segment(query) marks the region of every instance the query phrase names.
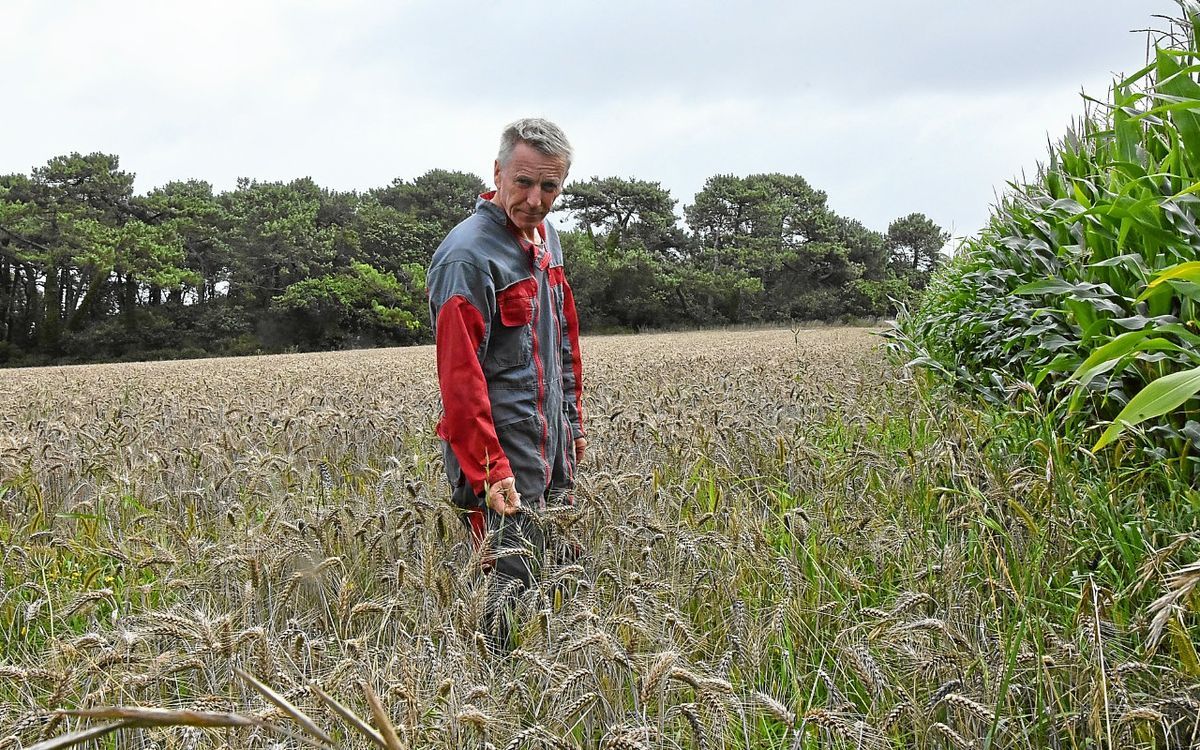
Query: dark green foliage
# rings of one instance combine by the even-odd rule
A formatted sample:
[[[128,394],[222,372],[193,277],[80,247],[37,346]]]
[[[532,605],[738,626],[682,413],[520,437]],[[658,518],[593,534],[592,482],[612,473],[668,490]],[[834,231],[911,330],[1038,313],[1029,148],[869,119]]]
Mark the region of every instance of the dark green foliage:
[[[174,181],[140,196],[133,194],[133,174],[121,170],[116,156],[75,154],[55,158],[28,174],[0,175],[0,364],[38,364],[206,353],[216,355],[429,342],[423,272],[444,235],[471,212],[486,184],[475,175],[439,169],[362,194],[326,190],[307,177],[282,183],[240,179],[235,189],[218,194],[203,180]],[[567,268],[585,330],[620,330],[882,317],[913,298],[915,275],[888,263],[893,246],[880,234],[828,210],[824,195],[797,175],[714,176],[684,211],[691,229],[684,228],[675,212],[677,202],[658,182],[599,176],[568,186],[561,203],[579,228],[562,231]]]
[[[930,276],[943,261],[941,251],[951,236],[922,214],[914,213],[892,222],[889,226],[885,241],[890,262],[898,273],[908,277],[912,286],[918,289],[925,289]]]
[[[412,265],[404,282],[365,263],[354,263],[349,270],[321,277],[305,279],[289,286],[285,293],[275,299],[276,306],[294,316],[296,346],[310,344],[322,349],[367,345],[410,344],[419,341],[426,326],[422,317],[424,280],[422,266]]]
[[[892,312],[887,297],[847,294],[859,279],[881,283],[893,276],[886,265],[886,251],[881,237],[855,221],[836,215],[827,206],[824,192],[812,189],[802,177],[777,174],[752,175],[742,179],[731,175],[713,176],[684,212],[698,239],[692,258],[698,265],[712,270],[733,269],[762,287],[758,297],[740,306],[740,318],[729,321],[833,319],[850,315],[883,316]],[[855,307],[846,304],[854,296]]]
[[[913,297],[912,274],[903,269],[899,274],[888,264],[888,248],[882,235],[827,209],[825,193],[812,189],[802,177],[773,173],[747,176],[719,175],[710,179],[692,204],[683,208],[691,233],[680,231],[673,212],[674,200],[656,183],[611,177],[570,185],[562,203],[583,227],[571,240],[566,260],[583,321],[592,326],[638,328],[883,317]],[[942,231],[922,216],[914,214],[937,231]]]
[[[429,224],[436,228],[435,234],[444,235],[473,211],[478,196],[486,190],[485,184],[475,175],[463,172],[434,169],[409,182],[397,178],[389,187],[374,192],[380,204],[390,207],[418,222]]]
[[[132,195],[133,174],[120,171],[117,157],[98,153],[57,157],[32,172],[31,178],[13,174],[0,179],[0,296],[4,313],[4,340],[15,349],[36,349],[54,357],[62,352],[64,330],[78,331],[111,315],[120,315],[131,326],[142,290],[147,290],[149,303],[159,302],[161,290],[195,281],[195,275],[185,268],[183,243],[175,228],[149,203]]]
[[[322,204],[322,190],[311,180],[306,178],[288,183],[260,183],[244,179],[239,181],[237,189],[222,198],[230,220],[229,238],[236,258],[231,274],[229,296],[257,308],[266,308],[271,298],[281,293],[291,284],[306,278],[332,271],[337,254],[333,242],[341,226],[337,224],[319,224],[317,220]]]
[[[676,202],[660,184],[633,179],[591,177],[589,181],[571,184],[562,197],[561,208],[571,212],[574,217],[582,226],[595,246],[598,235],[603,234],[602,248],[605,253],[612,254],[632,244],[638,244],[656,255],[664,257],[673,255],[685,241],[678,229],[674,208]]]
[[[19,365],[201,354],[222,355],[271,351],[421,342],[428,338],[423,271],[444,232],[467,213],[483,183],[474,176],[437,170],[365,196],[324,190],[307,178],[284,183],[240,180],[235,190],[218,195],[203,181],[176,181],[138,197],[132,193],[133,175],[120,170],[116,156],[74,154],[53,159],[30,174],[0,176],[0,363]]]

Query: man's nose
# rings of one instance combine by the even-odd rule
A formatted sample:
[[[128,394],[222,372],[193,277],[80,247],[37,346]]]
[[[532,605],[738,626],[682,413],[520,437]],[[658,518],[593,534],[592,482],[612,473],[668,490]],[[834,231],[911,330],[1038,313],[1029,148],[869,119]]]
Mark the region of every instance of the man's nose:
[[[538,206],[541,202],[541,193],[540,186],[535,185],[526,190],[525,199],[528,204],[532,206]]]

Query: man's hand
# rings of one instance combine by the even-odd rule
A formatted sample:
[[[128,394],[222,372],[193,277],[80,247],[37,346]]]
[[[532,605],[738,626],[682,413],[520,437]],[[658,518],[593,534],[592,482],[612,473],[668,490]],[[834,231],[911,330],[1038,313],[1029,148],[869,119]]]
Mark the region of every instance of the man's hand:
[[[585,454],[585,450],[588,444],[588,442],[586,438],[581,437],[574,440],[574,445],[577,463],[581,463]]]
[[[515,477],[508,477],[487,487],[486,504],[495,512],[501,515],[512,515],[520,510],[521,502],[521,497],[515,486]]]

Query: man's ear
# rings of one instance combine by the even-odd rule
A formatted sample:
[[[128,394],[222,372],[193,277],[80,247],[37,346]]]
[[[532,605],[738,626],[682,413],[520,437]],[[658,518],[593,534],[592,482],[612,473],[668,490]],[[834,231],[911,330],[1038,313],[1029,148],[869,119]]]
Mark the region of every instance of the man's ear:
[[[498,158],[494,162],[494,184],[496,188],[499,188],[501,179],[500,175],[501,167]]]

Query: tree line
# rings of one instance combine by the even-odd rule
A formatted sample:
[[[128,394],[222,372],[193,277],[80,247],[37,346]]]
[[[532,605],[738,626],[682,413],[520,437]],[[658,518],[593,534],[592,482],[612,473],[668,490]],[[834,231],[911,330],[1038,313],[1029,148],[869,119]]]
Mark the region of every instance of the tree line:
[[[28,174],[0,175],[0,365],[241,354],[423,343],[431,340],[423,271],[444,234],[472,211],[478,195],[488,189],[477,175],[439,169],[366,192],[325,190],[309,178],[274,183],[241,178],[233,190],[218,193],[204,180],[176,181],[137,196],[132,173],[123,171],[115,154],[57,156]],[[585,330],[620,330],[881,317],[893,314],[896,302],[908,303],[923,289],[949,235],[921,213],[899,218],[882,234],[828,209],[826,195],[795,174],[714,175],[678,217],[677,202],[658,182],[598,176],[568,185],[559,203],[575,227],[560,231],[568,273]]]

